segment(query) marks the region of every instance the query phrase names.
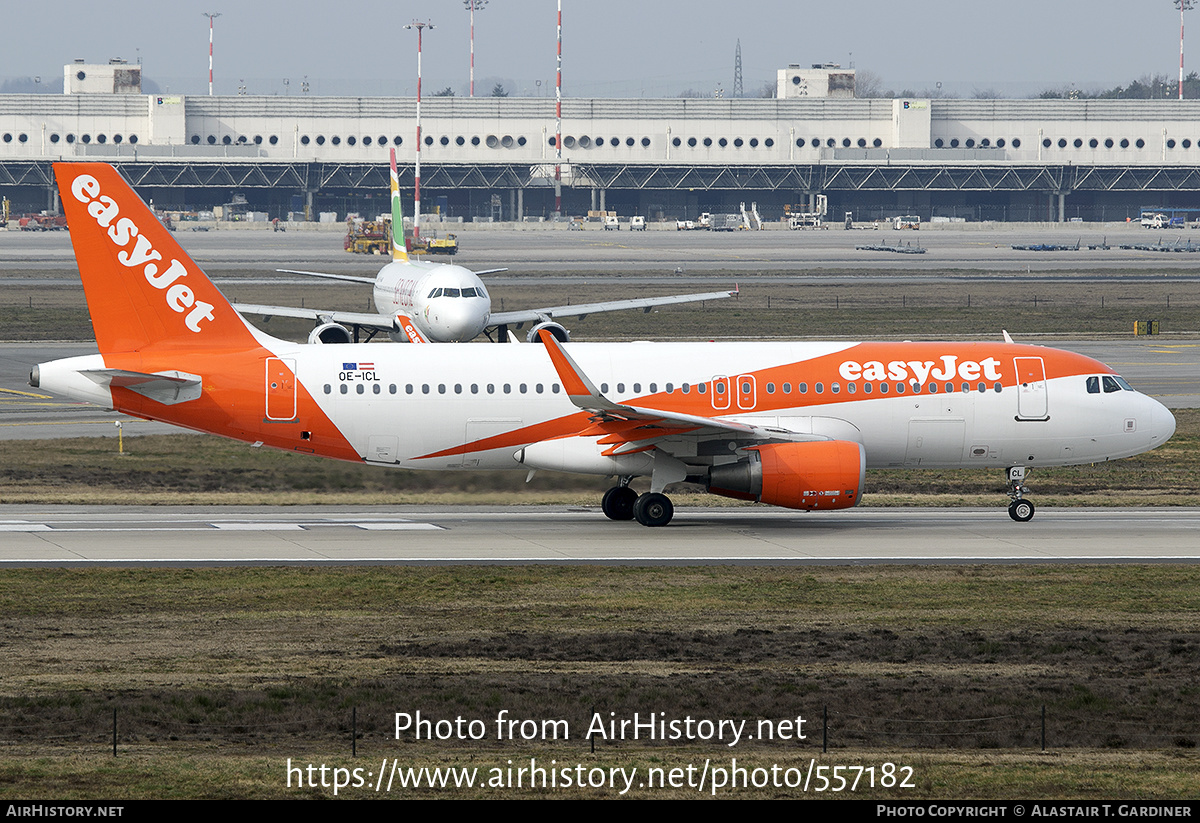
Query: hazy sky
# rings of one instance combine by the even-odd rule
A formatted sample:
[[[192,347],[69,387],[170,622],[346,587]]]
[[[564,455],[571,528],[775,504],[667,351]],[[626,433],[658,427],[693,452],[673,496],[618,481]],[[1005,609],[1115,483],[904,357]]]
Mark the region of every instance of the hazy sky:
[[[986,88],[1013,95],[1074,83],[1085,88],[1111,87],[1147,74],[1178,74],[1178,13],[1171,0],[1006,0],[989,3],[949,0],[810,2],[791,0],[652,2],[645,0],[564,0],[564,94],[589,97],[674,96],[687,89],[710,92],[720,83],[728,95],[733,83],[735,43],[741,41],[745,92],[753,95],[788,63],[836,62],[876,73],[886,88],[922,90],[941,82],[945,90],[965,95]],[[0,52],[0,81],[34,75],[61,92],[62,66],[76,58],[99,63],[116,56],[143,63],[144,76],[172,93],[207,93],[208,22],[200,12],[221,12],[215,27],[216,92],[233,95],[243,80],[250,94],[298,94],[305,75],[314,94],[414,95],[416,34],[402,27],[417,18],[435,25],[424,37],[424,92],[452,86],[460,96],[467,92],[469,17],[462,0],[430,0],[420,3],[246,0],[169,0],[4,2],[4,35]],[[555,0],[492,0],[476,17],[476,95],[487,94],[499,79],[514,93],[523,94],[552,96],[555,70]],[[1200,12],[1187,14],[1195,56],[1189,63],[1200,71]]]

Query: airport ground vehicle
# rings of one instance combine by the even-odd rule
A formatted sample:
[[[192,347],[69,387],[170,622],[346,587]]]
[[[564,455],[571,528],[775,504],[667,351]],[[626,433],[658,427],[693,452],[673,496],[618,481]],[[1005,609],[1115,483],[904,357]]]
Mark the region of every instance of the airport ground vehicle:
[[[994,467],[1006,471],[1012,519],[1025,522],[1035,514],[1024,484],[1027,467],[1097,462],[1137,454],[1162,445],[1174,432],[1175,420],[1162,404],[1136,391],[1103,363],[1071,352],[1004,342],[817,342],[561,344],[547,328],[538,333],[539,346],[318,346],[280,341],[248,325],[111,167],[100,163],[59,163],[54,166],[101,354],[42,363],[31,372],[30,385],[138,416],[280,449],[357,462],[416,469],[547,469],[618,477],[601,502],[606,517],[662,527],[673,518],[667,486],[689,480],[719,495],[808,511],[850,508],[861,500],[867,468]],[[639,496],[628,486],[635,477],[649,477],[650,489]]]

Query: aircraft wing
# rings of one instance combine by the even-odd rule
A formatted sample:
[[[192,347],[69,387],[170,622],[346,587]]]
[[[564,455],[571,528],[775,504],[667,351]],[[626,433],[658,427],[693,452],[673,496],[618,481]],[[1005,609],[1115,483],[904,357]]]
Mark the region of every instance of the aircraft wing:
[[[370,285],[374,285],[377,279],[373,277],[366,277],[297,270],[278,269],[277,272],[282,273],[289,273],[322,278],[353,282],[364,283]]]
[[[657,306],[723,299],[738,295],[739,291],[736,287],[734,290],[708,293],[642,298],[585,304],[578,304],[505,312],[492,312],[489,318],[489,325],[519,325],[526,322],[537,322],[554,318],[569,317],[583,317],[595,313],[635,309],[642,309],[646,312]]]
[[[331,322],[347,325],[379,329],[385,331],[397,331],[397,325],[394,318],[376,313],[361,313],[264,305],[235,303],[233,308],[243,315],[260,315],[264,317],[288,317],[311,320],[315,322]]]
[[[592,420],[598,430],[609,434],[603,442],[614,444],[612,454],[618,454],[647,447],[657,438],[683,433],[701,435],[719,432],[757,443],[772,441],[804,442],[830,440],[828,436],[816,433],[797,432],[778,426],[767,426],[719,416],[709,417],[615,403],[604,396],[566,351],[562,344],[544,329],[539,335],[548,352],[569,399],[579,408],[594,413]]]

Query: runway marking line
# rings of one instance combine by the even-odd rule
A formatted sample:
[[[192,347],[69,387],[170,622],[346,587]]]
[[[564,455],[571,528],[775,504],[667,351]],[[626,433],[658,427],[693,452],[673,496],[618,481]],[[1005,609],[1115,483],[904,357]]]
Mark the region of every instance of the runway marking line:
[[[47,399],[45,400],[53,399],[52,396],[29,392],[4,388],[0,388],[0,393],[5,393],[40,399]]]

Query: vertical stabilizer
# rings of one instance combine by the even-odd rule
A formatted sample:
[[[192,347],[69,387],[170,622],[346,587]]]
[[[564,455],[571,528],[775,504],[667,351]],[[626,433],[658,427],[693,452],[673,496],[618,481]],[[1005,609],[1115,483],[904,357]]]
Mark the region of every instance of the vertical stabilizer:
[[[390,151],[390,159],[391,163],[390,172],[391,203],[392,219],[392,256],[394,261],[409,261],[404,241],[403,218],[399,186],[399,182],[395,150],[393,147]]]
[[[104,163],[55,163],[54,170],[92,320],[93,327],[101,353],[135,352],[157,345],[180,345],[191,349],[257,345],[257,341],[241,317],[114,168]]]

